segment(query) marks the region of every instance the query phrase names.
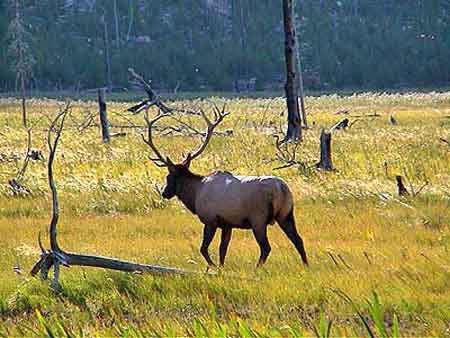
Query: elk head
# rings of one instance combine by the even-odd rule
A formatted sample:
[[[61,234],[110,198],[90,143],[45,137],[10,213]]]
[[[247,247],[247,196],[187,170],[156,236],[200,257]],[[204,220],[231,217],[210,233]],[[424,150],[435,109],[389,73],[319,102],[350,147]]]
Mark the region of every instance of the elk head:
[[[169,113],[161,113],[150,121],[146,112],[144,118],[147,124],[147,138],[142,136],[145,143],[149,146],[153,153],[154,157],[150,159],[159,167],[168,167],[168,174],[166,178],[166,185],[162,193],[163,198],[170,199],[174,197],[181,188],[183,183],[187,177],[196,176],[189,169],[192,160],[198,157],[206,148],[212,136],[215,129],[229,113],[225,113],[225,104],[222,110],[219,110],[217,106],[214,105],[214,122],[209,119],[204,111],[200,109],[200,114],[206,122],[207,128],[206,132],[201,133],[203,140],[199,148],[194,153],[188,153],[182,162],[178,164],[173,163],[168,156],[164,157],[155,146],[152,139],[152,129],[154,124],[163,117],[172,115]]]

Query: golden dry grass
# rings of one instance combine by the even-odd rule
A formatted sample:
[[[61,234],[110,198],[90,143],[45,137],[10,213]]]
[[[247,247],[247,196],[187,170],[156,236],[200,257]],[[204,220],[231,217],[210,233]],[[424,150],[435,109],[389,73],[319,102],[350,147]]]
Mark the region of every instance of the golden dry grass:
[[[219,104],[226,102],[231,115],[223,123],[220,130],[233,129],[233,137],[214,137],[205,154],[192,165],[195,172],[205,174],[218,168],[244,175],[278,175],[287,181],[295,195],[297,223],[311,261],[311,269],[304,269],[294,249],[277,226],[270,227],[269,236],[273,249],[264,270],[253,270],[260,250],[249,232],[235,230],[224,270],[216,277],[194,276],[176,277],[138,276],[80,268],[64,269],[62,274],[63,294],[53,295],[46,284],[28,277],[27,272],[38,256],[37,233],[47,229],[50,212],[45,163],[30,163],[23,182],[33,193],[26,197],[13,197],[6,182],[20,169],[25,147],[26,132],[20,127],[19,103],[8,98],[0,101],[0,292],[0,331],[8,335],[26,334],[29,326],[37,335],[45,320],[56,320],[69,328],[81,329],[84,334],[124,335],[124,328],[133,327],[149,334],[201,336],[200,324],[212,335],[220,335],[217,325],[229,325],[229,335],[237,327],[251,327],[254,331],[268,335],[295,335],[286,326],[311,335],[323,312],[333,323],[332,334],[339,336],[363,335],[365,331],[351,306],[337,294],[342,291],[351,297],[363,314],[368,315],[367,299],[375,292],[380,295],[386,327],[392,326],[393,314],[397,314],[403,335],[449,336],[450,326],[450,265],[448,261],[450,246],[450,148],[438,139],[450,139],[450,93],[375,94],[369,93],[350,97],[328,96],[307,99],[311,127],[299,149],[298,158],[310,166],[318,160],[320,126],[329,127],[343,117],[333,113],[341,109],[349,109],[352,115],[381,114],[380,118],[362,117],[349,130],[333,133],[333,160],[337,171],[329,173],[292,168],[278,171],[273,136],[285,122],[283,99],[213,99]],[[59,228],[60,241],[65,250],[118,257],[135,261],[204,271],[205,265],[198,251],[202,230],[201,223],[178,202],[161,200],[154,185],[163,185],[165,173],[147,160],[148,151],[136,131],[126,129],[127,137],[113,139],[110,145],[102,145],[97,127],[78,132],[76,128],[87,112],[96,110],[95,102],[73,102],[71,116],[64,132],[55,165],[62,212]],[[31,119],[37,123],[33,135],[33,147],[45,151],[45,115],[53,116],[63,103],[50,100],[31,100],[30,105]],[[199,142],[193,137],[168,135],[156,138],[165,153],[176,159]],[[429,184],[416,198],[397,198],[395,174],[405,175],[416,188],[428,180]],[[129,124],[124,115],[125,103],[113,103],[109,108],[112,124]],[[18,259],[24,271],[24,276],[17,276],[12,269]],[[208,105],[199,101],[173,102],[178,106]],[[217,238],[210,250],[217,259]],[[394,126],[387,122],[392,114],[399,123]],[[142,117],[131,117],[134,124],[143,124]],[[36,308],[45,316],[41,321],[35,313]],[[187,117],[200,127],[200,119]],[[330,257],[330,253],[338,260],[338,267]]]

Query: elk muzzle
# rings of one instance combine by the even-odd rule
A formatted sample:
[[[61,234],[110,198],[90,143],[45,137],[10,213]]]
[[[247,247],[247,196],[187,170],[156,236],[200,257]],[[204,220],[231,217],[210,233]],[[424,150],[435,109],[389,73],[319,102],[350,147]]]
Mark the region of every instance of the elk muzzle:
[[[165,187],[162,193],[162,197],[165,199],[170,199],[174,197],[175,195],[175,191],[169,188],[169,186],[165,186]]]

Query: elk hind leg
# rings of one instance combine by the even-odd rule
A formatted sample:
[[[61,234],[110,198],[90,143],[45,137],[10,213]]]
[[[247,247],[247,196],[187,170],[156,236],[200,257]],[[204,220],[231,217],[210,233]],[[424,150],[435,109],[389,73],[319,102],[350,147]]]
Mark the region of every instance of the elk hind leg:
[[[301,257],[302,260],[305,265],[308,265],[307,255],[306,254],[303,241],[298,232],[296,228],[295,221],[293,214],[293,208],[284,219],[278,221],[279,224],[284,233],[285,233],[291,242],[293,243]]]
[[[203,236],[203,240],[201,246],[200,251],[203,256],[207,262],[208,266],[210,267],[214,267],[216,266],[212,260],[211,259],[208,250],[216,232],[217,228],[215,225],[205,225],[204,230]]]
[[[220,266],[224,265],[226,255],[229,243],[231,238],[232,232],[232,228],[230,227],[225,227],[225,225],[222,229],[221,236],[221,241],[219,249],[220,262]]]

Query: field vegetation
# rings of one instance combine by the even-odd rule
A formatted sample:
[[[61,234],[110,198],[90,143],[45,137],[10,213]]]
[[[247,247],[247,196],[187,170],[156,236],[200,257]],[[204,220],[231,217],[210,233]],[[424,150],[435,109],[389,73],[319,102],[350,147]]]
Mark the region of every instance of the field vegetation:
[[[21,125],[19,100],[3,98],[0,103],[0,336],[160,336],[284,336],[423,336],[450,337],[450,147],[439,138],[450,140],[450,93],[432,93],[386,94],[369,93],[350,96],[332,95],[306,98],[311,128],[305,133],[296,158],[304,164],[281,170],[273,170],[283,164],[276,160],[274,134],[287,124],[284,98],[232,99],[210,98],[219,105],[225,103],[230,114],[221,125],[220,131],[232,130],[232,134],[214,136],[205,153],[193,163],[193,171],[203,175],[220,168],[241,175],[278,175],[288,183],[295,196],[295,216],[309,256],[310,268],[306,270],[292,245],[277,226],[268,227],[272,250],[265,267],[255,270],[259,249],[250,231],[234,231],[225,267],[212,276],[201,273],[184,276],[136,275],[85,268],[63,268],[60,293],[54,293],[48,283],[29,276],[29,270],[39,255],[37,232],[47,233],[51,209],[45,161],[31,161],[20,181],[30,192],[15,196],[7,182],[21,169],[26,148],[27,132]],[[102,144],[96,116],[92,126],[83,128],[90,114],[96,114],[97,106],[94,101],[74,101],[55,161],[55,177],[59,193],[61,213],[58,241],[67,251],[116,257],[137,262],[177,267],[202,272],[206,266],[199,252],[202,233],[202,224],[176,200],[166,201],[161,198],[158,186],[162,186],[166,172],[149,162],[149,151],[139,135],[141,129],[124,127],[144,125],[142,116],[131,116],[124,111],[130,104],[117,102],[107,106],[114,132],[125,131],[127,136],[114,138],[110,144]],[[32,126],[32,148],[41,150],[46,158],[46,126],[65,103],[48,99],[29,100],[29,119]],[[320,127],[328,128],[344,117],[355,123],[348,130],[333,132],[333,172],[318,172]],[[198,144],[199,139],[165,129],[155,139],[166,154],[177,160]],[[398,197],[395,175],[403,175],[409,190],[428,183],[418,196]],[[206,100],[181,100],[172,102],[174,106],[210,109]],[[201,118],[186,114],[182,119],[203,129]],[[181,126],[175,119],[167,119],[159,125]],[[217,237],[209,250],[217,261]],[[335,115],[339,110],[348,110],[350,115]],[[397,124],[388,122],[392,115]]]

